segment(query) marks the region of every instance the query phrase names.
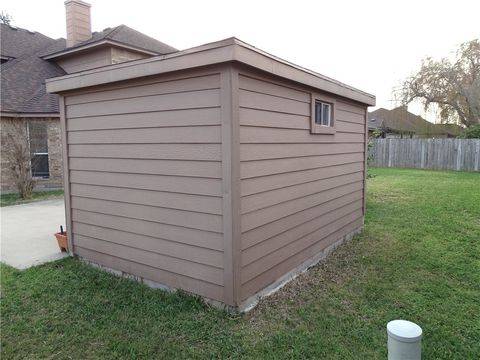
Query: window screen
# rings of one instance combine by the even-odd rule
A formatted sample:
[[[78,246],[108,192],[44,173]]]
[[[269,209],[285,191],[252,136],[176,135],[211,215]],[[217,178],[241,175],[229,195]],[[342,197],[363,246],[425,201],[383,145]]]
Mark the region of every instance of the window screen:
[[[47,124],[43,122],[29,122],[29,136],[30,144],[32,176],[35,177],[39,177],[48,178],[49,176],[48,144],[47,128]]]

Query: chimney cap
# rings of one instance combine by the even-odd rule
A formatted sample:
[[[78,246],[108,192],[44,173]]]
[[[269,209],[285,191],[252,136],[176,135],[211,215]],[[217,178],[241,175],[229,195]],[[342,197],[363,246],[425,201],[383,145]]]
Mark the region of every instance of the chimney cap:
[[[90,8],[91,6],[92,5],[81,0],[66,0],[64,3],[64,5],[68,5],[70,3],[76,3],[76,4]]]

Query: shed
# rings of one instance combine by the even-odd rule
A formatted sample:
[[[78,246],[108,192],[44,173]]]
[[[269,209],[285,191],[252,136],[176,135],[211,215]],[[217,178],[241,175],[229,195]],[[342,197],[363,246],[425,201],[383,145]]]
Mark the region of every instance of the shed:
[[[48,80],[48,91],[60,94],[67,228],[71,252],[93,263],[131,275],[150,284],[159,284],[193,293],[232,308],[243,310],[255,303],[257,298],[275,289],[323,257],[333,248],[362,228],[365,209],[365,196],[367,107],[375,104],[374,96],[273,56],[234,38],[229,39],[170,54],[96,69]]]

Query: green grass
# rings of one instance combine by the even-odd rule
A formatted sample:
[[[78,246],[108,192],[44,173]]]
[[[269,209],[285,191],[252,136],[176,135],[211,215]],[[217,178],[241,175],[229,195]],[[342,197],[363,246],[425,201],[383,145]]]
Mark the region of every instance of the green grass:
[[[27,199],[20,199],[17,193],[0,194],[0,207],[8,206],[26,203],[43,200],[56,199],[63,198],[64,193],[63,190],[47,190],[43,191],[33,191],[31,198]]]
[[[424,330],[423,353],[424,359],[480,359],[480,174],[410,170],[373,169],[374,177],[368,183],[368,207],[365,232],[333,253],[326,262],[313,268],[264,301],[250,313],[238,317],[210,308],[195,297],[150,289],[136,282],[118,278],[85,265],[75,259],[68,259],[21,271],[2,265],[1,323],[2,329],[2,359],[43,358],[105,359],[162,358],[341,359],[386,359],[386,324],[389,320],[403,318],[417,322]]]

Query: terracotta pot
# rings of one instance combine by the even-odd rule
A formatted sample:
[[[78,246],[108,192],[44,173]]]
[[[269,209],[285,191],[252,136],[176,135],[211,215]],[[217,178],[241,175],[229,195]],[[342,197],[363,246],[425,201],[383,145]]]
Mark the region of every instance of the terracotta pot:
[[[54,234],[57,240],[59,246],[62,252],[68,252],[68,244],[67,237],[66,233],[60,233],[60,232]]]

